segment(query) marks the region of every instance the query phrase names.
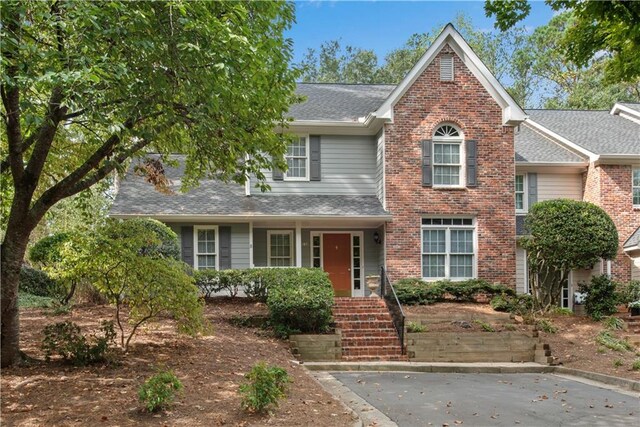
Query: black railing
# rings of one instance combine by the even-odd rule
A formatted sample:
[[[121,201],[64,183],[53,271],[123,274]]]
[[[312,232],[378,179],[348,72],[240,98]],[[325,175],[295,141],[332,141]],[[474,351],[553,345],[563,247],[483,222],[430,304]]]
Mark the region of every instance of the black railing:
[[[398,334],[401,344],[402,354],[405,354],[404,336],[405,326],[405,315],[403,311],[394,289],[389,280],[384,267],[381,267],[380,274],[380,295],[384,300],[392,318],[394,326]]]

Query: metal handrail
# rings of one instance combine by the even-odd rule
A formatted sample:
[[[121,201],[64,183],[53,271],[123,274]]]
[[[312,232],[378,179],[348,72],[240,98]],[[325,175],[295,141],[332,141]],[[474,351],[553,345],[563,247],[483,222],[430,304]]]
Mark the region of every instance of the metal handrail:
[[[405,315],[394,288],[391,284],[384,268],[382,265],[380,272],[380,295],[384,300],[391,315],[394,326],[398,334],[400,341],[402,354],[405,354],[404,336],[405,328]]]

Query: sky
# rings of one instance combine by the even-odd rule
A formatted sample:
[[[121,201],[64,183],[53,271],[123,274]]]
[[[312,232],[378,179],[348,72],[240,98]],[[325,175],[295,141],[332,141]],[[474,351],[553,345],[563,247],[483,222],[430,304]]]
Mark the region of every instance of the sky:
[[[489,31],[494,29],[494,18],[486,18],[484,10],[484,1],[315,1],[296,1],[296,22],[288,33],[294,42],[294,63],[300,63],[308,48],[318,48],[323,41],[340,40],[342,45],[350,45],[361,48],[374,50],[380,61],[390,51],[401,46],[412,34],[425,32],[454,20],[458,13],[463,12],[469,16],[476,28]],[[530,15],[522,23],[529,30],[548,23],[554,12],[542,1],[533,1]]]

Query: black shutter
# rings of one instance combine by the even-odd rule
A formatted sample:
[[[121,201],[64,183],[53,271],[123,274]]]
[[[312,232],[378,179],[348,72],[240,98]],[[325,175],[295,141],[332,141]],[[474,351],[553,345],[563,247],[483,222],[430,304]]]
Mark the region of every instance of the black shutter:
[[[477,142],[473,140],[467,140],[466,143],[466,173],[467,187],[477,187]]]
[[[227,226],[219,227],[219,268],[222,270],[233,268],[231,266],[231,227]]]
[[[320,136],[310,136],[310,181],[321,181],[321,159]]]
[[[186,263],[193,268],[194,265],[194,249],[193,245],[194,241],[194,235],[193,226],[181,226],[181,255],[182,261]]]
[[[537,177],[537,173],[527,173],[528,199],[528,204],[527,209],[531,206],[538,201],[538,194]]]
[[[432,186],[432,169],[431,154],[432,140],[422,140],[422,186]]]

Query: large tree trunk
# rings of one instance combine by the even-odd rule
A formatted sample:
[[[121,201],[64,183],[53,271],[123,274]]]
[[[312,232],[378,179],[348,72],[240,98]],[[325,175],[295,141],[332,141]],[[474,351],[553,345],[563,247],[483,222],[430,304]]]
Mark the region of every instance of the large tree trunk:
[[[19,340],[18,288],[21,268],[31,230],[23,229],[15,229],[18,227],[8,227],[1,249],[0,264],[1,272],[0,276],[1,282],[1,322],[0,337],[1,341],[0,354],[1,367],[6,367],[18,362],[20,357]]]

